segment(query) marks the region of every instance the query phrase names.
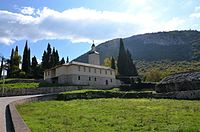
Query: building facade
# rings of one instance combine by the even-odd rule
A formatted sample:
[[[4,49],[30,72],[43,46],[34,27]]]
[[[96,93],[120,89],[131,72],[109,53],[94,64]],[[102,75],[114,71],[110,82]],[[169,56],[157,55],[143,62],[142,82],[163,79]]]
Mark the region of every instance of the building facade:
[[[115,86],[119,84],[119,81],[115,79],[116,75],[115,70],[109,67],[102,66],[98,65],[100,64],[99,59],[99,54],[100,53],[96,52],[94,44],[92,45],[92,49],[89,53],[88,62],[91,64],[77,62],[73,61],[72,62],[57,66],[50,69],[44,71],[44,80],[51,83],[58,83],[72,85],[106,85]]]

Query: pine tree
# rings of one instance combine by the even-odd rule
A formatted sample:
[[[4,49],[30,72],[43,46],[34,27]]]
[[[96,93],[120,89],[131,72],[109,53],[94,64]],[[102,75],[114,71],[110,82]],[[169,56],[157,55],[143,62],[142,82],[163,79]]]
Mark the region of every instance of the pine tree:
[[[50,62],[51,67],[54,67],[56,64],[55,60],[55,56],[56,52],[55,53],[55,48],[53,46],[53,49],[50,59],[51,57]]]
[[[65,62],[64,57],[63,57],[60,62],[60,64],[64,64]]]
[[[111,61],[111,67],[112,69],[116,69],[115,62],[115,60],[112,56]]]

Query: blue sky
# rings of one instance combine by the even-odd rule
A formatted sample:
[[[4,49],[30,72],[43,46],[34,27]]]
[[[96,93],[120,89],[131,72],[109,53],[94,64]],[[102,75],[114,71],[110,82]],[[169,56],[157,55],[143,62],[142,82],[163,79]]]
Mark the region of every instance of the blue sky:
[[[27,39],[31,50],[31,56],[35,56],[40,60],[48,42],[59,51],[60,57],[65,57],[65,59],[68,55],[71,60],[88,51],[93,39],[96,44],[115,38],[132,36],[132,35],[152,32],[178,30],[187,30],[191,29],[196,30],[200,30],[200,0],[54,0],[0,0],[0,54],[8,58],[10,55],[11,49],[18,45],[21,56],[22,54],[25,42]]]

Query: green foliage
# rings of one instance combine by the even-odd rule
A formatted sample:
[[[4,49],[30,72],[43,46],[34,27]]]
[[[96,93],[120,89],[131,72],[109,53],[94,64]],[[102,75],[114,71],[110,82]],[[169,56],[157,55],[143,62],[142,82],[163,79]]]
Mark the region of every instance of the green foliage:
[[[147,78],[149,78],[149,73],[153,71],[153,72],[157,72],[156,74],[161,77],[159,78],[162,79],[167,76],[171,74],[173,74],[183,72],[194,70],[200,70],[200,62],[198,61],[174,61],[164,60],[162,61],[136,61],[136,65],[137,65],[138,72],[144,79],[145,80],[146,78],[146,81],[151,81]]]
[[[146,81],[151,82],[157,82],[161,80],[162,73],[159,71],[154,69],[149,71],[148,71],[145,76],[146,77]]]
[[[132,60],[130,52],[127,50],[126,52],[123,41],[120,37],[120,45],[118,58],[117,62],[117,66],[119,75],[126,76],[136,76],[138,75],[137,72],[135,65],[133,64],[133,60]]]
[[[53,47],[53,49],[52,51],[51,46],[48,42],[47,51],[44,51],[42,58],[42,66],[43,70],[45,70],[53,67],[59,64],[60,64],[58,51]]]
[[[1,84],[0,83],[0,88],[4,87],[5,88],[38,88],[39,87],[39,83],[12,83],[10,84],[3,84],[5,85]]]
[[[111,65],[112,61],[110,57],[109,58],[105,58],[104,61],[104,66],[111,67]]]
[[[29,103],[17,106],[17,109],[28,126],[30,127],[31,131],[85,131],[89,132],[100,131],[98,132],[107,131],[119,131],[123,132],[136,131],[145,131],[143,132],[152,131],[198,131],[200,128],[200,102],[198,101],[177,100],[159,99],[119,99],[101,99],[83,100],[61,101],[51,101],[37,102]]]
[[[192,58],[193,60],[197,60],[200,61],[200,40],[193,42],[192,45]]]

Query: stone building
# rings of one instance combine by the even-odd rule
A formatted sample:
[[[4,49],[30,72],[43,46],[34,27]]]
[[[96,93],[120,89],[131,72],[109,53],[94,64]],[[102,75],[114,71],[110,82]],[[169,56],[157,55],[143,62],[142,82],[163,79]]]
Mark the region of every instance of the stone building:
[[[51,83],[62,83],[72,85],[106,85],[115,86],[120,83],[119,82],[115,77],[116,75],[115,70],[109,67],[101,66],[100,65],[99,53],[96,51],[94,43],[91,48],[92,48],[90,52],[89,51],[88,59],[89,65],[88,63],[84,63],[72,61],[72,62],[61,65],[59,65],[50,69],[44,71],[44,80]]]

